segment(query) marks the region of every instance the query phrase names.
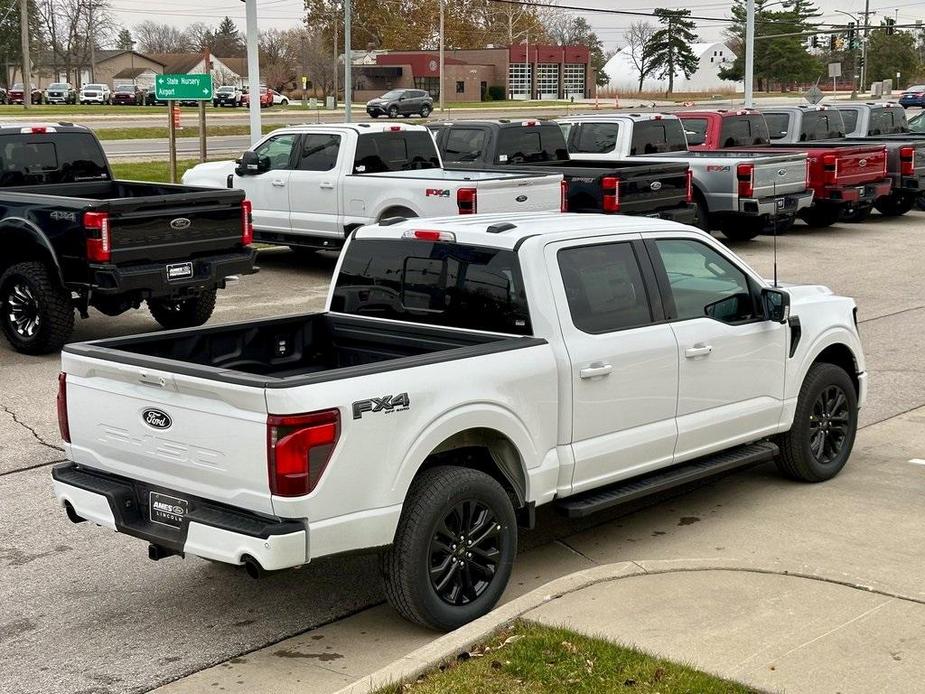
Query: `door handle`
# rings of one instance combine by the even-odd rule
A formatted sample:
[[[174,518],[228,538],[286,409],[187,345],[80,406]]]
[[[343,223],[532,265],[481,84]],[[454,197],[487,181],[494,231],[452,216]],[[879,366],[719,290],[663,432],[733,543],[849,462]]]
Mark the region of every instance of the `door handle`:
[[[320,188],[323,189],[328,189],[326,190],[334,189],[335,185],[333,183],[329,182],[324,182],[320,184]]]
[[[285,185],[285,181],[281,179],[273,179],[271,182],[274,187],[284,187]]]
[[[692,347],[685,349],[685,358],[695,358],[709,355],[712,351],[712,346],[699,343]]]
[[[584,379],[588,379],[605,376],[609,375],[612,371],[612,365],[607,363],[599,362],[594,362],[587,367],[580,370],[580,378]]]

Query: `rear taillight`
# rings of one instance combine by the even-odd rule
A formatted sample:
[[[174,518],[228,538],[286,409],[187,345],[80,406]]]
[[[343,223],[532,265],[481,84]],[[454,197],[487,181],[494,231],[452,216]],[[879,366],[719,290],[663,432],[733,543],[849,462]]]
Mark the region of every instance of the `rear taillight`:
[[[914,175],[915,171],[915,148],[912,146],[904,146],[900,148],[900,169],[901,175],[906,176]]]
[[[752,198],[754,194],[754,165],[750,163],[738,164],[736,171],[738,187],[738,196],[741,198]]]
[[[68,417],[66,373],[60,371],[58,379],[58,391],[56,399],[56,404],[58,423],[61,439],[66,443],[71,443]]]
[[[568,199],[569,185],[568,181],[563,179],[560,183],[560,212],[564,213],[568,211]]]
[[[459,188],[457,191],[457,198],[458,214],[463,215],[477,214],[477,188]]]
[[[686,173],[686,203],[693,203],[693,185],[692,181],[693,177],[692,170],[689,168]]]
[[[110,222],[108,212],[85,212],[83,218],[83,222],[86,233],[86,247],[87,257],[90,262],[109,262],[111,258]]]
[[[242,244],[246,246],[251,244],[254,238],[252,204],[248,199],[241,202],[242,228],[241,238]]]
[[[269,485],[273,495],[288,497],[305,496],[313,491],[327,466],[339,436],[339,410],[333,409],[305,414],[280,416],[270,415],[267,420],[267,450]]]
[[[603,205],[603,211],[609,213],[616,213],[620,212],[620,178],[612,176],[607,176],[602,179]]]
[[[805,161],[805,186],[808,190],[810,188],[811,176],[811,161],[808,156]]]
[[[824,183],[833,185],[837,183],[838,177],[838,157],[834,154],[827,154],[822,157],[822,161],[824,174]]]

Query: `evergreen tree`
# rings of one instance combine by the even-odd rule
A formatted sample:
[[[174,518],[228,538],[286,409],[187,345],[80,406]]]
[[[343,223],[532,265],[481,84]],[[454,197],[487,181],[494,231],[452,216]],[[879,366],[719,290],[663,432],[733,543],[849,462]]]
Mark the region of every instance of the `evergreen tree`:
[[[231,17],[226,16],[221,20],[212,37],[211,52],[218,57],[239,57],[243,55],[244,51],[244,47],[242,37]]]
[[[133,50],[133,39],[130,31],[126,28],[122,28],[120,31],[116,40],[116,48],[122,50]]]
[[[675,74],[683,74],[687,79],[699,68],[699,60],[694,54],[690,46],[697,41],[694,22],[688,18],[691,10],[673,10],[658,8],[653,12],[664,28],[656,30],[646,44],[645,53],[653,74],[662,79],[668,78],[667,94],[673,93]]]

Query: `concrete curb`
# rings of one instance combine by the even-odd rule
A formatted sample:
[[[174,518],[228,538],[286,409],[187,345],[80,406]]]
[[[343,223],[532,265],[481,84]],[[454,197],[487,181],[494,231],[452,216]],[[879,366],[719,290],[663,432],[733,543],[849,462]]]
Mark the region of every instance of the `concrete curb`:
[[[736,571],[764,574],[772,574],[828,582],[846,587],[925,604],[925,592],[915,596],[898,594],[881,585],[844,574],[834,576],[824,574],[804,565],[788,567],[781,563],[751,563],[710,558],[672,560],[630,561],[602,565],[563,576],[498,607],[489,614],[439,638],[350,685],[338,690],[335,694],[366,694],[389,684],[410,681],[465,652],[505,625],[510,623],[543,604],[567,594],[598,584],[636,576],[692,571]]]

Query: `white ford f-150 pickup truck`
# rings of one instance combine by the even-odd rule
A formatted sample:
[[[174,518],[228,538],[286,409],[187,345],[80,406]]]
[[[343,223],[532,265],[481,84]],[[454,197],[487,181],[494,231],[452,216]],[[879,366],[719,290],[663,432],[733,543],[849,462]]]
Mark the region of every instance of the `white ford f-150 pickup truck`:
[[[291,126],[272,132],[237,161],[203,163],[188,170],[182,178],[186,185],[243,189],[252,203],[255,241],[292,246],[296,249],[340,248],[349,234],[359,226],[394,217],[425,217],[500,212],[564,211],[568,194],[561,173],[473,170],[444,170],[436,144],[425,126],[362,123]]]
[[[656,219],[597,215],[511,214],[402,221],[361,228],[340,255],[325,312],[67,345],[63,352],[57,409],[68,462],[53,468],[54,494],[73,522],[86,520],[148,541],[150,558],[190,555],[245,566],[251,575],[301,565],[321,556],[379,548],[388,598],[406,618],[440,629],[454,628],[491,610],[508,581],[518,542],[517,523],[531,525],[536,506],[552,503],[574,518],[730,469],[775,459],[784,475],[814,483],[836,476],[849,457],[868,383],[853,302],[821,286],[773,287],[719,242],[693,227]]]

